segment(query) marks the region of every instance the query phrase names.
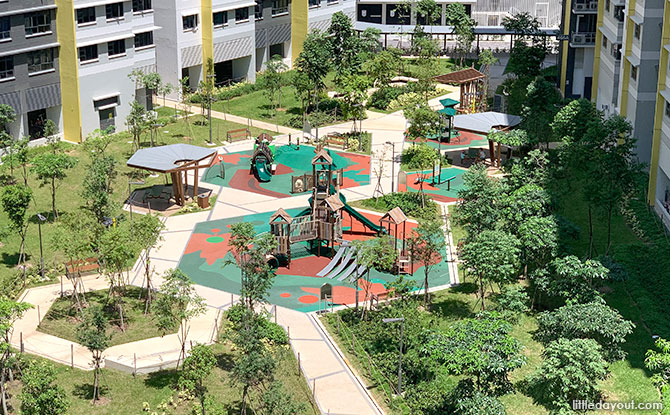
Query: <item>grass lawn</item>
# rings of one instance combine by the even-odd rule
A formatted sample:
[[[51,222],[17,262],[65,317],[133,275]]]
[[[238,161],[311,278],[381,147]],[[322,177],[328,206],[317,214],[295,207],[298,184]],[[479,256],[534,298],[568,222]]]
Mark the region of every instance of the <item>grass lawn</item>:
[[[192,402],[179,403],[175,406],[170,405],[165,412],[156,408],[159,404],[169,402],[172,397],[177,402],[175,386],[179,374],[174,370],[163,371],[147,375],[134,376],[113,370],[103,369],[102,376],[103,395],[107,403],[93,407],[91,404],[93,372],[71,369],[67,366],[56,364],[57,382],[64,388],[71,403],[68,415],[88,415],[92,413],[99,415],[135,415],[156,411],[160,414],[173,415],[191,415]],[[241,397],[241,388],[230,383],[230,372],[234,353],[228,344],[214,344],[213,348],[217,359],[217,366],[204,383],[207,388],[207,393],[224,406],[224,413],[228,414],[239,413],[239,404]],[[286,346],[275,350],[275,357],[278,365],[276,378],[282,382],[286,391],[292,395],[294,400],[305,404],[306,409],[300,415],[317,415],[318,411],[311,398],[311,393],[304,379],[296,371],[297,363],[291,351]],[[18,413],[20,387],[19,382],[14,382],[9,391],[11,398],[10,403],[14,409],[11,413]],[[150,412],[143,412],[143,402],[150,404]],[[253,402],[257,403],[260,397],[252,395]]]
[[[49,220],[42,227],[42,236],[46,270],[52,270],[63,265],[64,258],[52,241],[54,219],[51,213],[51,202],[50,187],[41,187],[35,176],[29,173],[28,184],[34,192],[34,200],[29,209],[28,214],[30,218],[26,242],[27,261],[36,274],[40,258],[40,248],[36,213],[43,213]],[[166,178],[161,176],[153,178],[141,171],[127,167],[126,162],[133,153],[132,138],[124,132],[115,135],[108,149],[108,154],[113,155],[117,163],[118,175],[112,183],[114,191],[112,197],[118,204],[117,215],[121,214],[120,204],[128,197],[128,181],[140,178],[145,181],[146,186],[166,182]],[[85,201],[81,197],[81,185],[90,164],[90,156],[81,146],[63,143],[63,147],[67,153],[79,160],[76,167],[68,171],[67,176],[59,185],[56,195],[56,205],[60,213],[70,212],[84,205]],[[20,273],[16,268],[18,260],[20,240],[19,236],[8,228],[9,222],[6,213],[0,209],[0,286],[5,287],[11,285],[7,282]],[[195,137],[189,143],[196,145],[204,145],[208,139],[208,126],[193,125],[192,132],[183,120],[162,127],[155,140],[156,145],[180,143],[185,143],[184,135]],[[222,136],[227,129],[245,128],[245,126],[219,120],[213,120],[215,128],[220,126]],[[146,133],[142,136],[143,147],[150,145],[150,134]],[[30,158],[42,151],[49,151],[46,147],[31,149]],[[10,174],[7,165],[0,167],[2,174]],[[159,114],[164,115],[173,111],[168,109],[158,109]],[[23,182],[20,173],[16,170],[15,177],[18,182]],[[262,130],[252,129],[252,134],[259,134]],[[201,117],[190,117],[191,122]],[[143,187],[135,185],[134,189]],[[0,182],[3,187],[6,182]]]
[[[126,327],[124,332],[119,328],[119,314],[114,304],[108,302],[108,289],[85,293],[85,299],[89,306],[100,306],[110,322],[107,333],[111,337],[110,346],[161,336],[163,334],[157,329],[152,313],[144,315],[144,297],[138,299],[140,293],[145,294],[143,289],[129,285],[123,298],[124,323]],[[39,331],[72,341],[77,342],[78,326],[81,320],[75,307],[71,307],[70,297],[64,297],[57,300],[51,307],[38,327]],[[177,333],[176,325],[171,333]]]

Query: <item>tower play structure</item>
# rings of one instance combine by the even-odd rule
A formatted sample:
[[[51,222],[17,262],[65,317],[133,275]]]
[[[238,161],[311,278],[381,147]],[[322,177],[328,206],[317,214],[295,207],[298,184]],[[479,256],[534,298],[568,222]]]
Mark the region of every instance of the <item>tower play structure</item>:
[[[291,244],[308,241],[313,249],[316,244],[316,254],[321,257],[322,248],[327,248],[329,254],[334,253],[335,243],[339,244],[340,248],[329,265],[316,275],[341,280],[363,274],[364,270],[356,264],[355,253],[347,241],[343,241],[343,212],[347,212],[351,218],[361,222],[364,226],[378,234],[387,234],[392,235],[396,249],[400,248],[397,267],[398,271],[405,272],[410,267],[405,265],[409,263],[405,240],[406,217],[400,208],[395,208],[382,217],[378,225],[347,204],[346,199],[340,192],[336,177],[334,177],[333,159],[324,148],[317,148],[316,154],[312,160],[312,195],[309,200],[311,206],[293,217],[281,208],[271,216],[269,221],[271,232],[277,239],[278,244],[275,256],[285,257],[289,266],[292,258]]]
[[[260,182],[269,182],[272,177],[271,167],[274,160],[274,146],[269,146],[269,140],[271,137],[267,134],[262,134],[256,139],[255,148],[251,160],[251,168]]]

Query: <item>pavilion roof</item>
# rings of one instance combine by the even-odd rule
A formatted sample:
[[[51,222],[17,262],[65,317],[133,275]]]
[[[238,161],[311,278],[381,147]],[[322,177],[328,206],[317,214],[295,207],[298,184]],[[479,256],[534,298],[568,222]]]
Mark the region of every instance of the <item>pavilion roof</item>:
[[[466,130],[484,134],[488,134],[493,129],[502,129],[515,127],[520,124],[521,120],[519,116],[496,112],[481,112],[483,113],[461,114],[454,116],[454,127],[459,130]]]
[[[127,166],[163,173],[171,172],[180,168],[183,162],[198,162],[217,154],[216,150],[209,148],[205,148],[188,144],[184,144],[180,143],[156,147],[141,149],[134,153],[127,162]]]
[[[462,70],[453,72],[446,74],[440,75],[435,77],[435,80],[440,83],[447,84],[462,84],[485,78],[487,76],[477,70],[473,68],[467,68]]]
[[[395,207],[390,211],[383,215],[380,221],[390,220],[393,224],[398,225],[404,223],[408,219],[400,207]]]

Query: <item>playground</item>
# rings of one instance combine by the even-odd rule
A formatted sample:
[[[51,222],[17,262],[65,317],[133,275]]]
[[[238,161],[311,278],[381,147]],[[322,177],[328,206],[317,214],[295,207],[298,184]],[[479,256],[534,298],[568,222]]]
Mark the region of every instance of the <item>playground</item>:
[[[324,306],[319,304],[319,295],[321,286],[326,283],[332,285],[332,296],[334,304],[355,304],[355,287],[347,271],[353,264],[354,253],[347,248],[346,241],[372,239],[378,234],[370,229],[349,213],[344,212],[342,219],[344,229],[342,235],[343,242],[335,245],[333,251],[328,248],[322,248],[321,256],[317,256],[317,251],[308,241],[293,243],[291,247],[292,260],[289,266],[281,266],[277,268],[274,283],[269,296],[270,303],[304,312],[314,311]],[[240,294],[241,271],[235,264],[228,261],[234,259],[229,247],[231,224],[241,222],[251,222],[259,234],[270,230],[270,221],[273,212],[262,213],[226,219],[203,222],[196,225],[178,266],[197,284],[233,293]],[[371,269],[369,283],[362,278],[358,281],[359,301],[364,301],[366,287],[370,293],[381,296],[387,291],[386,284],[396,279],[397,275]],[[436,286],[448,284],[450,279],[447,263],[443,260],[431,270],[431,285]],[[419,264],[414,264],[412,272],[404,277],[421,286],[423,279],[423,267]],[[358,213],[372,223],[379,223],[382,214]],[[284,212],[293,217],[301,213],[301,209],[291,209]],[[333,262],[330,273],[320,277],[319,274]],[[407,222],[407,233],[417,225],[412,222]],[[441,252],[442,258],[446,258],[446,252]]]
[[[437,201],[446,203],[458,201],[458,192],[464,187],[463,180],[463,175],[466,171],[465,169],[453,167],[441,168],[441,174],[437,175],[431,170],[411,172],[407,174],[406,183],[399,183],[398,187],[398,191],[405,192],[419,192],[423,181],[423,191]]]
[[[257,143],[256,149],[226,154],[218,155],[211,167],[206,170],[201,181],[208,183],[278,198],[284,198],[311,191],[304,178],[311,173],[311,161],[315,153],[315,148],[311,146],[293,144],[274,147]],[[351,188],[370,184],[370,173],[371,165],[369,156],[330,150],[326,150],[333,161],[333,169],[341,171],[341,188]]]

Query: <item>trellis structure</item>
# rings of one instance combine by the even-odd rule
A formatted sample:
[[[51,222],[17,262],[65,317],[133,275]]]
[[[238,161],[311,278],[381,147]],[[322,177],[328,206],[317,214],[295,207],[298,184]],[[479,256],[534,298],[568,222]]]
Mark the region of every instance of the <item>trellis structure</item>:
[[[441,75],[434,78],[437,82],[444,84],[459,85],[460,89],[460,105],[457,110],[461,113],[472,113],[486,111],[486,106],[485,81],[486,75],[473,68],[466,69]]]

